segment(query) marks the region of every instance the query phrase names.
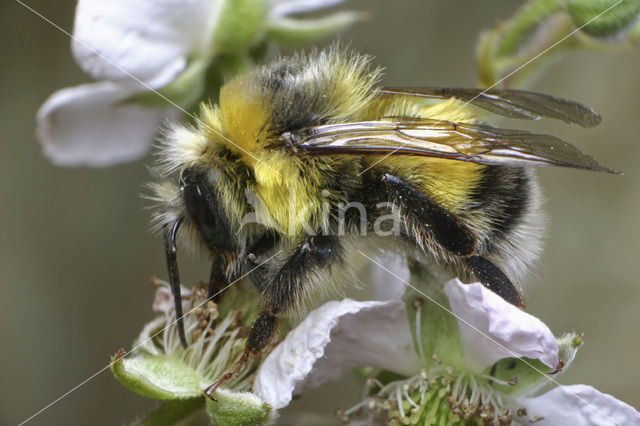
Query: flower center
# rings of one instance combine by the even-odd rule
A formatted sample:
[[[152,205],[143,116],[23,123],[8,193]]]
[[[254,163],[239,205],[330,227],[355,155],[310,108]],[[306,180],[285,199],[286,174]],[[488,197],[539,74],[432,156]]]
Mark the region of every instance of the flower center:
[[[385,385],[376,379],[370,379],[367,383],[371,396],[338,415],[346,422],[357,418],[369,420],[384,419],[391,425],[427,425],[434,424],[451,426],[464,425],[508,425],[512,423],[512,413],[506,406],[500,393],[492,388],[492,379],[465,372],[455,373],[451,367],[440,364],[435,367],[423,370],[417,375],[407,379],[394,381]]]
[[[242,355],[248,330],[258,308],[258,303],[250,298],[242,298],[240,289],[229,289],[228,298],[235,303],[228,304],[223,302],[219,305],[207,299],[207,290],[203,284],[198,282],[188,294],[183,296],[183,301],[189,305],[184,307],[186,315],[184,316],[185,332],[190,343],[186,349],[182,348],[178,335],[178,328],[175,321],[175,311],[172,309],[152,324],[148,332],[153,350],[148,346],[141,348],[148,352],[162,354],[178,358],[195,371],[202,379],[203,385],[210,384],[232,368]],[[250,360],[247,368],[225,386],[237,391],[248,391],[250,387],[250,376],[254,373],[257,366],[254,360]],[[229,306],[238,302],[238,306]],[[163,328],[164,332],[157,333]],[[159,285],[167,285],[163,282]]]

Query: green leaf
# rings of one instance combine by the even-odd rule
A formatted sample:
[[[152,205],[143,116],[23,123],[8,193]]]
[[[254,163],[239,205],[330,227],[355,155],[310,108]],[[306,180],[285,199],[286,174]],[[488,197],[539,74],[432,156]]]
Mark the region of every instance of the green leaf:
[[[122,384],[134,392],[146,397],[165,400],[174,399],[181,399],[198,397],[202,395],[201,376],[193,369],[178,359],[164,355],[152,355],[144,354],[129,358],[117,357],[110,367],[113,373]]]
[[[216,401],[206,399],[206,411],[210,418],[213,425],[238,426],[242,426],[265,425],[270,419],[272,410],[271,407],[254,394],[246,392],[234,392],[224,389],[218,389],[214,395]]]

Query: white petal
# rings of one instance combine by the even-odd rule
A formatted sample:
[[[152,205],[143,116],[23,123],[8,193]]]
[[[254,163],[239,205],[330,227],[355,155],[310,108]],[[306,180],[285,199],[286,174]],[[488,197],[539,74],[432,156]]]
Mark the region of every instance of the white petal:
[[[139,158],[147,152],[156,133],[163,120],[176,113],[166,109],[151,109],[140,106],[120,104],[134,93],[131,89],[126,89],[111,81],[63,89],[54,93],[41,107],[37,115],[38,126],[37,133],[46,155],[57,165],[68,166],[86,165],[93,166],[106,166]]]
[[[332,7],[343,2],[345,0],[270,0],[271,7],[269,14],[270,18],[275,18],[287,15],[305,13],[315,11],[320,9]]]
[[[446,284],[444,290],[448,297],[451,309],[458,321],[464,355],[468,365],[478,372],[501,358],[512,357],[527,357],[539,360],[554,369],[558,363],[558,345],[552,332],[542,321],[507,302],[498,295],[484,287],[481,283],[463,284],[455,278]]]
[[[299,389],[305,385],[317,386],[328,381],[337,379],[347,371],[357,366],[374,366],[405,373],[413,373],[419,370],[419,362],[414,349],[403,303],[399,301],[379,302],[374,301],[362,302],[346,299],[339,302],[330,302],[311,312],[301,324],[291,331],[261,365],[254,384],[254,392],[277,410],[284,407],[290,402],[295,389]]]
[[[218,14],[216,6],[220,3],[209,0],[138,0],[134,1],[120,0],[79,0],[76,12],[72,50],[77,61],[82,68],[96,79],[123,80],[130,81],[132,75],[155,88],[161,87],[172,81],[185,67],[189,57],[204,52],[211,41]]]
[[[538,416],[545,418],[533,424],[537,426],[571,425],[576,426],[612,426],[616,425],[625,426],[640,426],[640,413],[632,407],[610,395],[602,393],[590,386],[584,385],[571,385],[558,387],[538,397],[521,400],[520,403],[526,408],[528,416],[532,419]],[[514,420],[519,420],[514,416]]]

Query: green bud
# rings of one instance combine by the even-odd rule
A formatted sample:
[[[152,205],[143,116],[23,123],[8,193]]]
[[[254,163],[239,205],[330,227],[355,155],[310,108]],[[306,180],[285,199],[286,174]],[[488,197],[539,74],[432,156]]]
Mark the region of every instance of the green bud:
[[[234,392],[224,389],[218,389],[215,395],[216,401],[206,399],[206,411],[210,417],[211,421],[213,425],[243,426],[263,425],[267,423],[270,419],[272,411],[271,407],[254,394],[246,392]]]
[[[581,31],[594,37],[599,38],[616,39],[624,36],[628,30],[630,30],[640,15],[640,0],[570,0],[567,6],[567,10],[571,18],[577,27],[581,28]]]
[[[583,344],[583,340],[582,336],[576,336],[575,338],[574,336],[572,343],[573,347],[577,347],[576,348],[582,345]]]
[[[578,350],[583,344],[583,340],[582,335],[578,335],[574,332],[572,333],[567,333],[557,339],[559,350],[559,357],[563,364],[562,369],[567,368],[572,362]]]

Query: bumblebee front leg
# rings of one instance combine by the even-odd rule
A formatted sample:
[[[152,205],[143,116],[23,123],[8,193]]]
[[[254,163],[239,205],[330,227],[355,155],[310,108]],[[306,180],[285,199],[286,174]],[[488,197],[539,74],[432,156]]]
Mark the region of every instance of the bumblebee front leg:
[[[391,174],[384,174],[381,179],[385,187],[387,195],[392,202],[400,208],[404,215],[414,222],[411,226],[426,227],[438,244],[449,252],[462,258],[463,262],[483,285],[510,303],[520,307],[524,306],[520,293],[505,274],[489,260],[475,252],[475,238],[468,228],[443,207],[431,199],[404,180]]]
[[[257,287],[262,293],[264,301],[264,308],[252,325],[242,358],[232,371],[226,374],[204,391],[207,396],[213,399],[212,395],[221,384],[230,379],[242,369],[250,357],[257,357],[268,344],[276,334],[279,317],[293,308],[300,299],[305,288],[310,282],[313,275],[325,271],[342,258],[342,248],[337,237],[331,236],[315,236],[303,241],[270,280],[268,275],[259,274],[252,276]]]

